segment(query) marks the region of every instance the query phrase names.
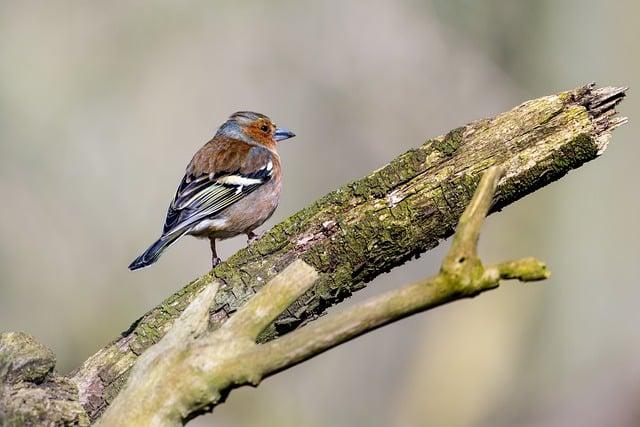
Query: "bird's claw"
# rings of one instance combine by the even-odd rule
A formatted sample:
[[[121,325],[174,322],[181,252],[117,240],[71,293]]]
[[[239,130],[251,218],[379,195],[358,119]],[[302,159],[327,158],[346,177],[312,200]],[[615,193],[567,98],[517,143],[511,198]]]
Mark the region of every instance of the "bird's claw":
[[[247,244],[250,245],[254,243],[256,241],[261,237],[261,234],[258,234],[253,232],[249,232],[248,234],[247,232]]]

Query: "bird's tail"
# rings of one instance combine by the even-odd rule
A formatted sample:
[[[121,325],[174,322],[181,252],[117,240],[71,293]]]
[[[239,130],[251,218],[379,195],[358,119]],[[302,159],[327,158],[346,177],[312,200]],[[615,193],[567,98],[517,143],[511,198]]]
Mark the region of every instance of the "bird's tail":
[[[171,234],[163,236],[155,242],[143,253],[132,262],[128,267],[131,271],[136,270],[150,265],[157,261],[164,250],[185,233],[171,233]]]

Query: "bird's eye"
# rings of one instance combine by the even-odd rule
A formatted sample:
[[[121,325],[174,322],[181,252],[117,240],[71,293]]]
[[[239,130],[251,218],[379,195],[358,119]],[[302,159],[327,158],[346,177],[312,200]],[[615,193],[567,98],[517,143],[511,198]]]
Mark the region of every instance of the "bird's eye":
[[[266,124],[262,125],[260,129],[264,132],[268,132],[270,129],[271,128],[267,125]]]

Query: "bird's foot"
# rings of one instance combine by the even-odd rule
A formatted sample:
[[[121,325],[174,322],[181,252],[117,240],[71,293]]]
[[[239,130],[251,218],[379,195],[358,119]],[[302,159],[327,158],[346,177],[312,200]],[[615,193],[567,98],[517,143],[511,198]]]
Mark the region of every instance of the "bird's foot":
[[[260,234],[259,234],[252,232],[248,232],[247,234],[246,232],[247,238],[247,244],[250,245],[252,244],[262,236],[261,232]]]
[[[214,268],[216,267],[222,262],[220,258],[218,257],[212,257],[212,268]]]

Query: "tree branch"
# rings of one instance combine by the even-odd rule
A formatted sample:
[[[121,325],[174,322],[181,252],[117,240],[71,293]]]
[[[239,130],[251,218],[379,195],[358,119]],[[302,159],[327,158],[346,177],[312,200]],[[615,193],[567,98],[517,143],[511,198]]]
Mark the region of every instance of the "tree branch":
[[[214,408],[232,388],[248,384],[256,385],[266,376],[287,368],[364,333],[412,314],[458,299],[473,296],[496,287],[503,276],[541,280],[549,277],[545,265],[532,259],[507,263],[504,273],[499,266],[485,270],[476,254],[480,228],[489,210],[497,184],[503,173],[499,167],[491,167],[485,173],[471,202],[463,215],[450,250],[437,276],[396,291],[390,292],[337,314],[333,314],[265,344],[257,344],[255,340],[261,331],[315,282],[318,276],[314,268],[300,260],[295,261],[272,280],[220,328],[207,334],[201,326],[208,320],[208,310],[218,289],[217,281],[205,287],[185,311],[164,338],[141,357],[125,387],[96,424],[100,426],[179,426],[195,415]],[[203,335],[194,335],[192,331],[200,331]]]
[[[336,190],[274,227],[252,246],[239,252],[208,274],[192,282],[147,313],[112,342],[92,356],[70,375],[70,384],[77,386],[80,402],[91,420],[95,420],[119,393],[140,355],[164,336],[181,314],[205,288],[219,287],[209,314],[208,325],[211,330],[218,329],[262,288],[295,260],[300,258],[320,275],[314,284],[259,335],[258,342],[265,343],[308,323],[380,274],[437,245],[443,239],[451,235],[483,172],[493,165],[499,166],[506,172],[497,187],[492,206],[495,211],[544,186],[599,155],[606,149],[612,130],[626,122],[626,118],[617,117],[614,107],[625,95],[625,88],[588,86],[529,101],[493,118],[477,121],[426,142],[421,146],[402,155],[370,175]],[[522,260],[486,268],[482,276],[527,279],[537,264],[533,261]],[[443,264],[441,275],[456,276],[455,257]],[[27,380],[20,379],[17,383],[0,381],[6,395]],[[263,324],[246,331],[248,336],[254,336]],[[11,361],[14,355],[10,352],[2,356]],[[52,377],[50,373],[38,381],[46,381]],[[265,313],[264,321],[273,317],[271,313]],[[0,418],[4,410],[0,404]]]
[[[483,171],[493,165],[500,165],[506,171],[494,198],[494,209],[497,210],[542,187],[601,154],[607,146],[612,130],[627,120],[615,116],[614,106],[625,96],[625,88],[588,86],[529,101],[491,119],[477,121],[452,131],[402,155],[367,177],[338,189],[274,227],[249,248],[240,251],[210,273],[189,284],[145,315],[118,338],[86,361],[71,377],[78,386],[82,404],[93,419],[107,406],[109,399],[117,394],[138,356],[161,338],[181,312],[201,289],[216,279],[224,284],[210,314],[212,327],[219,327],[260,288],[295,259],[301,259],[319,271],[320,278],[314,287],[291,306],[260,337],[260,341],[268,341],[314,319],[328,307],[338,303],[378,275],[437,245],[451,235]]]

